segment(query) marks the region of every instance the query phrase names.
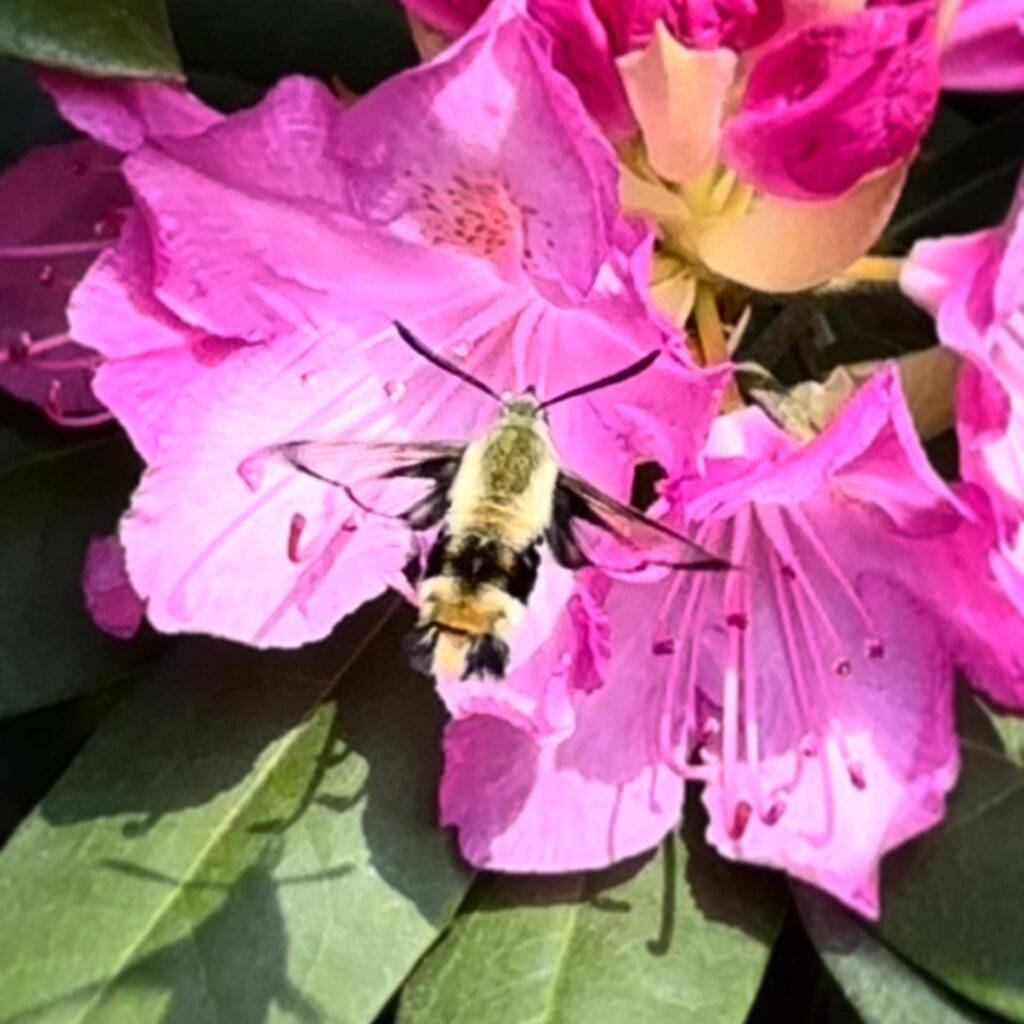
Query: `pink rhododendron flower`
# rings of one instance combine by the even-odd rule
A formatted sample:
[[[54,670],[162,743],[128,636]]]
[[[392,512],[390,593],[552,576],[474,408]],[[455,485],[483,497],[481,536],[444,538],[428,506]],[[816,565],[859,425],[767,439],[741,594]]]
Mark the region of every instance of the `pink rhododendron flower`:
[[[739,110],[726,127],[723,138],[723,161],[748,181],[767,193],[797,199],[818,199],[842,195],[867,175],[906,160],[914,151],[931,121],[938,95],[938,73],[935,4],[924,2],[871,7],[853,16],[836,17],[811,24],[768,47],[752,67]]]
[[[1020,0],[961,0],[945,41],[941,67],[942,83],[945,88],[974,91],[1010,91],[1024,89],[1024,2]]]
[[[176,86],[156,82],[106,81],[79,78],[50,70],[41,77],[71,109],[71,120],[96,138],[37,148],[0,176],[0,205],[5,213],[0,228],[0,387],[19,398],[40,405],[53,419],[65,425],[87,426],[110,419],[92,392],[90,382],[99,357],[75,342],[67,330],[66,311],[69,295],[98,253],[114,243],[131,200],[120,170],[121,152],[137,148],[148,138],[187,134],[209,125],[218,116]]]
[[[35,149],[0,176],[0,206],[4,210],[0,235],[0,387],[16,397],[40,406],[59,422],[91,424],[108,418],[90,390],[90,380],[98,357],[73,342],[67,332],[66,311],[69,293],[99,252],[117,235],[119,210],[128,204],[127,190],[117,171],[119,155],[89,139]]]
[[[720,418],[711,430],[706,478],[670,483],[664,508],[672,520],[700,522],[699,536],[743,568],[727,574],[669,574],[660,583],[612,581],[592,572],[581,576],[553,634],[503,685],[469,684],[442,690],[455,719],[447,728],[441,805],[444,821],[457,827],[463,853],[478,866],[522,871],[565,871],[596,866],[654,845],[677,821],[685,778],[703,780],[710,841],[726,856],[774,866],[821,886],[868,917],[878,914],[877,869],[883,853],[939,821],[959,764],[950,702],[955,665],[970,665],[979,685],[1009,701],[1024,702],[1024,633],[1019,610],[1006,601],[985,565],[987,525],[936,477],[919,447],[892,369],[867,384],[820,437],[801,448],[755,408]]]
[[[962,478],[980,487],[995,507],[1000,530],[993,555],[1008,588],[1024,604],[1024,417],[1024,178],[1006,218],[1001,226],[965,235],[917,242],[907,259],[901,277],[902,289],[935,316],[940,340],[964,358],[958,382],[956,408]]]
[[[636,124],[621,82],[615,59],[649,44],[659,20],[679,43],[696,50],[728,49],[742,52],[767,39],[783,25],[785,0],[517,0],[552,38],[554,66],[573,81],[590,112],[614,140],[635,132]],[[403,0],[412,16],[451,39],[462,35],[492,4],[487,0]]]
[[[555,66],[574,82],[589,110],[613,140],[625,140],[640,130],[640,140],[622,144],[624,202],[659,225],[662,254],[655,269],[655,294],[660,306],[682,324],[690,316],[698,282],[712,276],[769,291],[793,291],[819,284],[849,266],[875,242],[897,201],[906,169],[932,117],[938,89],[937,2],[873,3],[849,0],[500,0],[490,4],[452,0],[407,0],[412,13],[441,31],[457,36],[486,11],[523,6],[551,37]]]
[[[683,320],[692,305],[695,285],[711,273],[761,290],[791,291],[813,286],[842,271],[867,251],[881,232],[901,191],[905,170],[932,118],[938,90],[938,48],[935,5],[928,1],[812,14],[804,4],[787,8],[787,27],[750,51],[738,54],[726,49],[702,51],[683,45],[660,25],[647,47],[619,59],[618,65],[642,133],[643,148],[625,152],[624,198],[629,206],[654,218],[661,226],[662,260],[656,278],[661,304]]]
[[[132,586],[126,571],[124,549],[114,536],[92,538],[87,548],[82,575],[82,584],[86,606],[96,625],[106,632],[121,639],[131,639],[140,627],[145,611],[144,604]]]
[[[509,17],[468,35],[442,59],[391,80],[346,110],[316,81],[288,78],[256,106],[191,135],[147,143],[127,157],[122,170],[136,200],[116,247],[103,252],[71,299],[72,334],[105,357],[93,383],[98,396],[126,428],[148,466],[120,530],[129,577],[161,631],[204,631],[260,645],[292,646],[326,635],[345,614],[389,585],[408,588],[401,571],[414,549],[404,525],[363,511],[339,489],[251,456],[267,445],[303,437],[466,440],[494,418],[495,408],[475,391],[441,373],[399,341],[391,322],[400,319],[431,345],[500,390],[534,384],[542,394],[588,381],[659,347],[666,353],[644,378],[552,410],[551,431],[564,461],[602,486],[626,495],[637,459],[654,456],[679,473],[691,467],[727,374],[692,369],[642,297],[650,239],[618,210],[615,160],[565,80],[552,72],[538,30],[523,18]],[[554,573],[534,602],[538,629],[564,596],[567,575]],[[84,125],[76,94],[58,92],[68,116]],[[91,93],[88,117],[106,125],[108,109]]]

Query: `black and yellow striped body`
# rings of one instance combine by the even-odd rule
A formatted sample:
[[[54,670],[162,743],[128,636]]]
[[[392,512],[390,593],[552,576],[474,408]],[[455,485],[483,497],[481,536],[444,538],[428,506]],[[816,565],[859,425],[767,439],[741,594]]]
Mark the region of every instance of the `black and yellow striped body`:
[[[547,429],[534,400],[526,398],[510,403],[494,427],[467,447],[449,492],[450,501],[445,523],[428,557],[425,576],[420,586],[420,615],[414,639],[414,654],[420,667],[438,677],[463,678],[474,675],[502,676],[509,657],[508,639],[521,620],[536,579],[540,557],[538,547],[551,520],[558,467]]]

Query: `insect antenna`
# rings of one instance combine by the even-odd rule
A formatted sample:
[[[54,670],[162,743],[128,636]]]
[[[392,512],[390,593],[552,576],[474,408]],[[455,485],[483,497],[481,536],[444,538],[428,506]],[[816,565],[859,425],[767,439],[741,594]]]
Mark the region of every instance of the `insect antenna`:
[[[497,402],[501,403],[501,397],[485,383],[431,350],[406,327],[398,321],[393,321],[394,327],[403,341],[416,352],[434,365],[486,394]]]
[[[543,410],[568,399],[577,397],[627,380],[643,372],[651,366],[661,354],[661,350],[654,350],[636,362],[614,373],[562,393],[541,403],[539,409]]]

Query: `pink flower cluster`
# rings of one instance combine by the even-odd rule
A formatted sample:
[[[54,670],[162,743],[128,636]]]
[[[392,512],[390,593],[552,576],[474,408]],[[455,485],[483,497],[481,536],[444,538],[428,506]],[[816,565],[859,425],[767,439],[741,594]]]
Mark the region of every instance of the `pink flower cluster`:
[[[555,393],[612,371],[655,349],[662,357],[642,377],[552,409],[551,434],[564,465],[627,500],[637,465],[654,460],[665,472],[653,514],[731,561],[730,573],[571,574],[545,561],[504,682],[472,680],[438,686],[449,713],[439,811],[471,863],[503,871],[556,872],[598,867],[649,848],[678,823],[686,781],[702,783],[709,839],[725,856],[775,866],[818,885],[867,916],[878,915],[878,864],[888,850],[939,821],[959,767],[951,699],[956,670],[997,703],[1024,708],[1024,332],[1021,328],[1019,203],[1004,226],[972,237],[919,245],[906,272],[906,288],[937,314],[943,341],[966,356],[959,400],[964,482],[948,485],[932,471],[912,425],[895,368],[883,366],[816,439],[801,444],[754,407],[717,415],[731,371],[694,365],[683,337],[648,300],[654,226],[622,212],[616,155],[592,114],[614,135],[634,127],[618,68],[663,33],[694,52],[749,60],[744,92],[722,135],[725,162],[792,204],[824,202],[909,157],[929,119],[938,79],[930,3],[818,4],[793,0],[531,0],[527,6],[409,0],[409,7],[458,40],[435,60],[396,77],[346,108],[318,81],[286,78],[252,109],[222,117],[176,87],[46,75],[63,115],[92,139],[31,154],[0,181],[12,198],[42,174],[64,183],[42,208],[6,225],[2,287],[16,298],[0,383],[24,398],[119,420],[147,465],[113,543],[94,544],[84,578],[91,610],[102,626],[127,635],[142,612],[162,632],[203,632],[262,647],[293,647],[327,635],[346,614],[390,587],[409,592],[402,568],[422,551],[403,524],[370,514],[343,491],[268,462],[258,480],[245,470],[254,451],[296,437],[469,440],[493,419],[494,408],[403,346],[391,325],[398,320],[493,388]]]

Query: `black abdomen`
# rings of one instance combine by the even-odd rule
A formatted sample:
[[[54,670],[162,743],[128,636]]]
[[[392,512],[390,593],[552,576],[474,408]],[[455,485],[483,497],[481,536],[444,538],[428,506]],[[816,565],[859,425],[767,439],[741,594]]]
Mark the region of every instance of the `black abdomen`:
[[[511,597],[525,604],[535,585],[540,559],[537,543],[520,552],[491,538],[473,533],[453,536],[442,530],[432,547],[427,559],[425,578],[443,575],[452,576],[461,581],[466,589],[472,591],[486,584],[492,585],[504,591]]]
[[[481,534],[467,533],[454,536],[442,531],[428,556],[421,592],[423,598],[420,619],[406,646],[414,667],[430,675],[438,649],[449,654],[458,649],[462,664],[455,670],[463,679],[473,676],[503,678],[510,655],[507,639],[511,628],[521,618],[522,610],[535,584],[540,560],[536,543],[521,551]]]

